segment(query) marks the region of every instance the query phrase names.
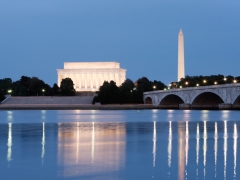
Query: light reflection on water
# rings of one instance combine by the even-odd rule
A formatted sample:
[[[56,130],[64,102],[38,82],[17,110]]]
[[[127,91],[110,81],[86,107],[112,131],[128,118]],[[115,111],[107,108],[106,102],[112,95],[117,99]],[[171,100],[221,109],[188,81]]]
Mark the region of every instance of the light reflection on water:
[[[168,110],[164,111],[154,110],[135,112],[137,111],[107,111],[106,113],[101,111],[35,111],[40,120],[45,122],[37,123],[21,122],[21,118],[28,116],[22,112],[21,116],[17,116],[18,112],[13,111],[1,112],[6,114],[5,119],[9,122],[0,124],[0,165],[4,179],[18,178],[31,179],[142,179],[211,179],[238,179],[238,168],[237,163],[239,162],[238,149],[238,128],[240,121],[234,119],[236,111],[182,111]],[[59,119],[67,118],[75,122],[66,122],[66,119],[62,123]],[[30,175],[26,178],[19,172],[26,172]],[[31,111],[29,117],[29,121],[34,119]],[[194,116],[196,119],[201,116],[201,121],[194,120]],[[79,117],[79,121],[76,122],[77,117]],[[48,121],[52,118],[52,122]],[[123,120],[118,121],[119,118]]]
[[[58,177],[69,178],[73,176],[87,176],[96,175],[101,176],[102,172],[103,173],[118,171],[122,168],[125,163],[126,129],[124,124],[114,123],[115,124],[101,123],[93,123],[58,123],[58,164],[56,165],[64,167],[58,171]]]

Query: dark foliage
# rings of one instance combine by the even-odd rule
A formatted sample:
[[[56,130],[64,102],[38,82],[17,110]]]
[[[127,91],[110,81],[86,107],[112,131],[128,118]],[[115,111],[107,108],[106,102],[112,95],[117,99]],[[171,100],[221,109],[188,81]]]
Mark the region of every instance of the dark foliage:
[[[0,91],[0,102],[4,100],[5,98],[3,92]]]
[[[160,90],[165,88],[166,86],[160,81],[158,81],[154,80],[153,82],[149,81],[146,77],[141,77],[143,78],[138,79],[134,84],[132,80],[128,79],[125,80],[120,87],[117,87],[115,82],[113,81],[109,82],[105,81],[97,93],[97,96],[95,96],[92,103],[99,102],[102,104],[111,104],[116,103],[120,104],[133,103],[143,103],[143,92],[150,91],[154,90],[153,89],[153,85],[155,88],[155,90]]]
[[[55,82],[52,88],[53,95],[60,95],[60,89],[56,83]]]
[[[75,96],[76,93],[75,92],[73,81],[72,82],[71,78],[64,78],[66,79],[62,79],[60,87],[60,95],[63,96]]]
[[[199,86],[205,86],[217,84],[227,84],[234,83],[234,80],[236,80],[236,82],[240,82],[240,78],[239,76],[234,78],[234,77],[229,75],[225,77],[224,75],[219,74],[219,75],[201,76],[185,76],[185,78],[182,78],[178,83],[178,87],[194,87],[198,85]]]
[[[51,87],[47,84],[43,82],[43,81],[36,77],[32,77],[32,78],[26,76],[22,76],[20,80],[17,81],[12,84],[13,92],[12,90],[12,95],[17,96],[36,96],[45,95],[47,96],[52,95],[52,91]]]
[[[94,98],[94,102],[101,102],[103,104],[108,104],[119,103],[120,101],[120,92],[118,87],[117,87],[115,82],[114,81],[110,81],[110,83],[106,81],[105,80],[102,86],[101,85],[99,91],[97,92],[98,96]]]
[[[11,78],[3,78],[5,79],[0,79],[0,90],[2,94],[7,94],[9,89],[10,91],[12,88],[12,82]]]

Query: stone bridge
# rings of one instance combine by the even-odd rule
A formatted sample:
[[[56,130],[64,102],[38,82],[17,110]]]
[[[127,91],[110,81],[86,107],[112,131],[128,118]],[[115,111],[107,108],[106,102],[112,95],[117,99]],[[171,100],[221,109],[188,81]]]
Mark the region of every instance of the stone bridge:
[[[193,87],[177,89],[163,90],[147,92],[143,93],[143,99],[145,104],[153,104],[153,106],[161,108],[171,108],[190,109],[188,108],[199,109],[240,109],[240,83],[235,84],[229,84],[219,85],[205,86]]]

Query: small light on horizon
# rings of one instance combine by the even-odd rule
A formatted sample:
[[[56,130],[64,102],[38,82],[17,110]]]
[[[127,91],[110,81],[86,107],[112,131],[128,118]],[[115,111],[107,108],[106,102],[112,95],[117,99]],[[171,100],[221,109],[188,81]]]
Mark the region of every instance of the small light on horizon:
[[[214,84],[216,85],[217,83],[215,80]]]
[[[199,84],[196,84],[196,86],[199,86]]]
[[[234,83],[237,83],[237,80],[233,80]]]

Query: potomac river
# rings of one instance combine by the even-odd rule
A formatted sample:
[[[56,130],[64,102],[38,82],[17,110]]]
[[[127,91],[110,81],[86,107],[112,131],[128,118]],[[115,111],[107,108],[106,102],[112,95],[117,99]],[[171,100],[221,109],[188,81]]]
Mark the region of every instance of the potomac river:
[[[232,111],[224,110],[220,111],[200,110],[166,110],[154,109],[152,110],[0,110],[0,157],[1,179],[19,179],[30,180],[47,179],[51,180],[58,179],[82,179],[86,180],[117,179],[167,179],[171,180],[196,179],[240,179],[240,150],[239,146],[240,116],[239,111]]]

